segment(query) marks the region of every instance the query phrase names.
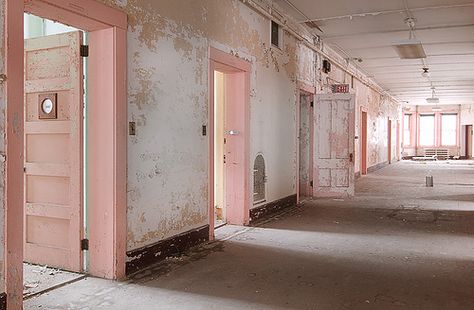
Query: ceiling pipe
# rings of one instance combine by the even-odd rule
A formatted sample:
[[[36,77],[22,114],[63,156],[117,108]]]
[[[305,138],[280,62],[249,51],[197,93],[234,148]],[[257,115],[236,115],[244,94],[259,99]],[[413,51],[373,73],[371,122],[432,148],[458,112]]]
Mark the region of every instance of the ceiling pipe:
[[[313,43],[309,41],[301,35],[295,30],[288,26],[286,22],[281,21],[252,0],[239,0],[244,4],[248,6],[260,14],[264,16],[278,24],[286,31],[300,41],[306,46],[316,53],[329,60],[335,65],[345,72],[356,77],[361,83],[383,95],[390,97],[395,103],[400,101],[394,97],[375,82],[370,80],[366,77],[364,78],[360,73],[353,70],[347,67],[347,64],[343,64],[337,59],[333,57],[325,52],[320,48]],[[279,15],[284,16],[280,12]]]
[[[390,10],[380,11],[351,14],[337,16],[315,19],[309,19],[301,22],[301,23],[312,22],[316,22],[333,20],[342,19],[352,19],[356,17],[361,17],[374,16],[391,14],[402,13],[406,12],[406,8],[402,8],[404,9]],[[467,3],[469,4],[450,5],[446,5],[427,7],[418,8],[414,8],[410,9],[410,12],[413,12],[427,10],[432,10],[445,9],[458,8],[469,7],[474,6],[474,3]]]

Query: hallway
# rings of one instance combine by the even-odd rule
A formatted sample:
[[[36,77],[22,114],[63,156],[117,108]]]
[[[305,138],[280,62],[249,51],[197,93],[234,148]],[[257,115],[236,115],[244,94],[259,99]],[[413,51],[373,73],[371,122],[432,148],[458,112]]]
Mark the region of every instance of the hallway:
[[[356,181],[356,197],[347,200],[335,199],[306,202],[259,226],[246,228],[227,226],[216,231],[218,241],[205,245],[182,257],[170,259],[154,268],[141,272],[126,282],[115,282],[92,278],[88,278],[35,298],[25,301],[25,309],[296,309],[474,309],[474,225],[474,208],[473,197],[474,163],[469,161],[427,163],[401,162],[375,172]],[[426,189],[424,179],[429,170],[434,177],[435,187]]]

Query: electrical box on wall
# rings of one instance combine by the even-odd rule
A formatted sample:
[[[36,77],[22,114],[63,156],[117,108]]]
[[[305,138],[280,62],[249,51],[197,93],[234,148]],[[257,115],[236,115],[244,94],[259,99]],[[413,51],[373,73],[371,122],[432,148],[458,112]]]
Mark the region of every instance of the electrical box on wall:
[[[322,68],[323,72],[327,74],[327,73],[331,72],[331,65],[330,61],[326,60],[323,60],[323,64]]]

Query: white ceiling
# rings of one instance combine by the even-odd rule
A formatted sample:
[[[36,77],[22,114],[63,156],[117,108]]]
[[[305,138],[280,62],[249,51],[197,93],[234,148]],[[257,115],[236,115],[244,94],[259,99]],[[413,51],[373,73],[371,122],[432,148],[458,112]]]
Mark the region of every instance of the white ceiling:
[[[324,42],[337,50],[347,54],[349,58],[361,58],[363,63],[357,63],[360,68],[400,101],[408,101],[410,105],[426,105],[425,99],[431,96],[431,84],[436,88],[437,95],[441,100],[441,104],[461,104],[474,103],[474,0],[273,0],[301,23],[311,20],[317,24],[323,32],[315,30],[315,34],[320,35]],[[403,20],[410,16],[416,19],[416,36],[422,42],[427,55],[426,64],[432,76],[428,79],[421,76],[423,65],[422,60],[400,60],[392,46],[394,42],[408,39],[409,29]]]

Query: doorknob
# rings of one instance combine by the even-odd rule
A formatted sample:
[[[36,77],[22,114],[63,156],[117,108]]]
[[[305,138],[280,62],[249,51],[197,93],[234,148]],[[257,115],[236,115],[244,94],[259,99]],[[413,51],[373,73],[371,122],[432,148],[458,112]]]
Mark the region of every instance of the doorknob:
[[[240,131],[234,130],[230,130],[226,132],[228,135],[239,135],[240,133]]]

